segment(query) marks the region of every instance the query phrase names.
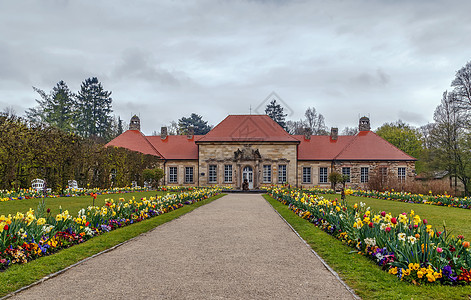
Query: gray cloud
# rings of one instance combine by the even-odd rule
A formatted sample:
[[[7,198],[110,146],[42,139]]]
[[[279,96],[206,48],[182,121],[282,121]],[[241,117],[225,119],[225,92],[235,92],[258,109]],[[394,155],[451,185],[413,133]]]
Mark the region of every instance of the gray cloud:
[[[380,0],[344,1],[220,1],[205,0],[196,2],[152,1],[109,1],[22,0],[0,2],[0,105],[15,104],[19,109],[34,106],[35,93],[30,86],[36,86],[48,91],[60,80],[65,80],[72,90],[78,90],[82,80],[96,75],[107,90],[113,91],[113,106],[115,113],[126,119],[133,113],[140,113],[144,130],[149,133],[162,125],[195,111],[215,125],[229,113],[248,113],[250,105],[253,109],[273,90],[293,109],[293,119],[300,119],[309,105],[326,117],[326,123],[338,126],[356,126],[358,115],[370,114],[373,127],[400,119],[419,125],[430,121],[443,91],[448,89],[456,71],[471,59],[468,53],[471,43],[467,36],[471,29],[471,21],[467,15],[471,8],[470,1],[384,1]]]

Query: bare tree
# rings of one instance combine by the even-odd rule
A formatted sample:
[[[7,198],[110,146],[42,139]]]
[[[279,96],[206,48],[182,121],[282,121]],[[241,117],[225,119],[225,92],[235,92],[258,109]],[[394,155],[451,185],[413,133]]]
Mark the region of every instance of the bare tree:
[[[16,111],[13,107],[14,106],[8,106],[6,107],[5,107],[2,113],[5,117],[15,117],[17,116]]]
[[[453,91],[454,95],[456,96],[454,100],[456,100],[460,107],[467,110],[471,110],[471,60],[463,67],[457,71],[455,78],[452,82],[451,86],[454,88]]]
[[[356,127],[348,127],[348,126],[344,128],[341,133],[343,135],[348,135],[352,136],[357,134],[358,132],[358,128]]]
[[[464,187],[466,195],[468,193],[471,176],[471,172],[469,146],[467,140],[467,133],[464,127],[464,123],[466,120],[466,115],[463,110],[460,102],[455,98],[460,97],[452,93],[444,92],[441,103],[437,108],[434,114],[434,118],[435,124],[430,134],[430,146],[434,157],[433,161],[436,168],[447,171],[451,176],[455,178],[455,188],[456,186],[456,179],[460,180]]]
[[[300,135],[304,134],[304,130],[306,126],[306,125],[305,121],[301,120],[297,121],[293,121],[289,120],[286,124],[287,128],[287,132],[294,135]]]
[[[319,113],[317,113],[316,109],[313,107],[308,107],[308,108],[305,113],[306,121],[305,119],[305,124],[306,124],[308,128],[310,128],[313,135],[328,135],[327,128],[325,125],[325,120],[323,115]]]

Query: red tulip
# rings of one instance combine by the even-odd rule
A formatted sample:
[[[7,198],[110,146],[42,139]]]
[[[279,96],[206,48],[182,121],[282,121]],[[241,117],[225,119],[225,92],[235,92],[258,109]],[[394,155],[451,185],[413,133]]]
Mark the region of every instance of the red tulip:
[[[390,227],[386,227],[385,230],[388,234],[391,230],[391,228]]]
[[[386,214],[386,212],[384,211],[383,212],[382,210],[381,215],[383,218]]]
[[[391,220],[392,225],[393,224],[397,224],[397,220],[394,216]]]
[[[429,222],[425,219],[423,219],[423,224],[427,224]]]
[[[373,222],[371,222],[367,225],[371,228],[373,228],[374,224],[373,226]]]

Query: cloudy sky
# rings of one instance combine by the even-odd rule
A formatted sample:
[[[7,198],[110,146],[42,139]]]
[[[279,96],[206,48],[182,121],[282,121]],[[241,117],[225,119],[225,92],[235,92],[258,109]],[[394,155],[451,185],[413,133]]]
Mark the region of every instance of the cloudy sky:
[[[64,80],[74,92],[86,78],[97,76],[106,90],[112,91],[114,113],[128,122],[133,113],[140,115],[142,131],[148,134],[166,124],[195,112],[215,126],[229,114],[255,113],[263,113],[264,101],[273,92],[279,95],[292,119],[301,119],[307,107],[314,107],[324,115],[328,126],[357,126],[359,116],[369,115],[373,128],[400,119],[416,126],[430,122],[443,92],[449,88],[455,73],[471,59],[471,1],[430,0],[426,1],[391,1],[385,0],[335,1],[128,1],[5,0],[0,2],[0,108],[12,107],[20,116],[28,108],[33,107],[38,96],[32,86],[48,91],[60,80]]]

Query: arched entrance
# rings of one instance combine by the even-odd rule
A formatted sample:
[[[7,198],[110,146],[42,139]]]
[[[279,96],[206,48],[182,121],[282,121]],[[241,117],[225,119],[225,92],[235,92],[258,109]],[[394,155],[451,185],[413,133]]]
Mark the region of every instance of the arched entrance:
[[[246,178],[247,180],[249,185],[249,189],[253,189],[254,182],[253,177],[253,168],[250,166],[245,166],[242,173],[242,182],[244,182]]]

